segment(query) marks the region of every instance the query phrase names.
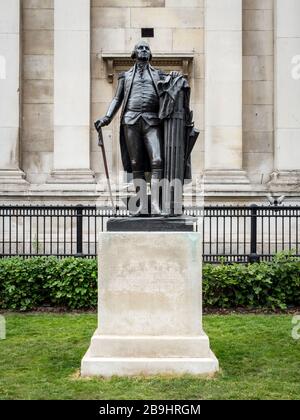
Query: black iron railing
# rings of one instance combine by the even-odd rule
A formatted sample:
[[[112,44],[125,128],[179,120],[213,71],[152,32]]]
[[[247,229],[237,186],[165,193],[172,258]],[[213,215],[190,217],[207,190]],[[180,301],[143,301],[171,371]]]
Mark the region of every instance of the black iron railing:
[[[300,206],[209,206],[202,208],[185,208],[185,214],[197,217],[198,222],[194,227],[203,234],[203,262],[217,263],[221,261],[242,263],[263,260],[271,260],[274,255],[281,251],[292,251],[300,258]],[[94,258],[97,254],[97,234],[106,230],[106,223],[110,217],[123,217],[127,215],[127,211],[119,208],[115,216],[110,209],[93,206],[0,206],[0,257],[20,256],[25,257],[51,255],[60,257],[75,256]]]

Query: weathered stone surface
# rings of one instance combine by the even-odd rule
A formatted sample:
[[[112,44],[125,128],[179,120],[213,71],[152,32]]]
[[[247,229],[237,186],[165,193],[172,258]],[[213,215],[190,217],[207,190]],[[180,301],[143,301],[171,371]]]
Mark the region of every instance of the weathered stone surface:
[[[244,153],[244,164],[247,171],[252,182],[259,184],[264,184],[269,181],[270,175],[273,169],[274,162],[273,161],[273,157],[272,153],[256,153],[250,152],[252,153]]]
[[[154,38],[143,38],[148,41],[154,54],[168,51],[172,51],[173,45],[173,29],[169,28],[155,28],[154,33],[155,34]],[[141,28],[127,28],[125,31],[125,46],[126,50],[131,52],[133,48],[136,43],[141,37]]]
[[[130,27],[130,9],[122,7],[123,8],[98,7],[100,8],[93,8],[92,19],[92,28],[126,28]]]
[[[91,3],[92,7],[146,7],[164,7],[165,5],[165,1],[167,0],[91,0]]]
[[[299,105],[300,89],[300,33],[299,24],[300,2],[293,0],[286,1],[278,0],[276,3],[276,61],[277,65],[276,74],[276,104],[275,125],[276,129],[275,160],[278,171],[283,173],[279,173],[275,182],[285,179],[284,182],[288,183],[289,176],[291,180],[290,184],[300,184],[294,179],[299,180],[300,164],[300,109]],[[297,172],[297,176],[292,174],[288,175],[288,171],[293,171]]]
[[[147,9],[139,8],[133,8],[131,11],[131,26],[136,28],[147,27],[162,28],[160,27],[169,28],[175,28],[179,27],[184,28],[204,28],[204,12],[203,8],[151,8]]]
[[[52,168],[53,162],[53,154],[48,152],[35,152],[29,151],[31,152],[25,152],[23,153],[24,165],[25,165],[27,169],[27,173],[34,174],[43,174],[41,173],[49,174]]]
[[[188,29],[190,28],[184,29],[179,28],[173,30],[173,50],[178,51],[187,52],[194,51],[199,54],[204,52],[204,29]]]
[[[243,55],[246,56],[250,55],[250,56],[273,55],[273,47],[274,49],[273,40],[273,31],[244,31],[243,42]]]
[[[273,81],[244,81],[243,86],[243,104],[248,105],[252,104],[257,105],[273,105],[273,96],[274,86]]]
[[[274,104],[274,67],[273,24],[273,2],[268,0],[259,2],[255,0],[251,1],[245,0],[243,7],[243,26],[244,30],[243,43],[243,133],[244,153],[243,157],[245,168],[248,172],[250,178],[253,183],[262,184],[269,181],[269,175],[268,171],[272,171],[273,159],[273,148],[274,126],[273,122]]]
[[[206,9],[205,26],[207,31],[213,30],[216,31],[241,31],[242,6],[242,0],[224,0],[220,1],[216,0],[208,0],[206,3]]]
[[[22,150],[25,152],[53,152],[53,130],[47,129],[34,129],[30,128],[23,129],[21,134],[22,138]]]
[[[98,328],[92,339],[91,346],[82,361],[81,376],[114,375],[126,376],[142,374],[151,375],[159,373],[173,373],[210,374],[218,371],[218,362],[210,350],[208,338],[202,330],[201,265],[201,242],[199,233],[158,233],[152,232],[116,233],[109,232],[99,234],[99,262],[101,269],[99,280],[99,323]]]
[[[34,129],[43,129],[53,127],[53,106],[49,104],[23,104],[23,120],[25,125]]]
[[[136,233],[100,233],[99,240],[99,263],[101,267],[99,282],[99,327],[102,334],[157,336],[161,335],[194,336],[202,333],[201,310],[201,247],[200,233]]]
[[[53,9],[54,7],[54,0],[22,0],[23,8],[26,9]]]
[[[30,103],[35,104],[33,103],[40,104],[53,104],[53,80],[26,80],[23,85],[23,90],[24,98],[23,103],[26,104]]]
[[[261,10],[259,9],[272,10],[273,8],[274,0],[244,0],[243,3],[243,8],[249,10],[254,10],[256,9]]]
[[[205,78],[205,55],[203,54],[195,54],[194,61],[194,77],[198,79],[200,78],[203,79]]]
[[[54,66],[53,62],[54,42],[53,34],[54,24],[54,2],[47,0],[25,0],[22,2],[23,24],[23,89],[22,93],[23,101],[23,117],[21,137],[22,139],[22,164],[30,183],[44,183],[52,168],[53,164],[53,90]]]
[[[182,7],[187,8],[192,7],[190,8],[199,7],[204,7],[204,0],[187,0],[189,1],[183,0],[165,0],[165,6],[168,7],[177,7],[175,8]]]
[[[9,3],[9,7],[7,2],[3,1],[0,2],[0,34],[19,34],[20,30],[20,0],[11,0]]]
[[[300,38],[299,16],[300,14],[300,2],[296,0],[288,0],[284,1],[280,0],[276,2],[276,16],[277,26],[276,31],[277,37],[282,38],[282,37],[289,38]]]
[[[269,80],[272,81],[274,77],[274,56],[243,56],[243,80],[252,80],[265,81]]]
[[[0,147],[1,151],[0,155],[0,183],[7,184],[23,182],[24,174],[20,169],[19,155],[20,99],[20,0],[12,0],[8,3],[4,1],[0,2],[0,48],[1,64],[5,67],[1,69],[0,88]]]
[[[104,28],[102,29],[98,28],[92,30],[92,53],[98,54],[102,51],[119,52],[125,51],[125,29],[114,29]]]
[[[23,30],[53,30],[54,20],[53,9],[39,9],[23,9]]]
[[[204,94],[205,84],[204,79],[193,79],[190,84],[192,92],[192,94],[191,96],[193,104],[197,104],[197,108],[198,106],[198,104],[204,104]]]
[[[260,31],[273,30],[273,10],[244,10],[243,15],[243,28],[245,31],[249,30]]]
[[[243,131],[243,144],[244,152],[250,152],[268,153],[272,154],[274,145],[274,135],[273,131],[268,132],[266,131],[259,132],[257,131]]]
[[[18,154],[19,146],[19,127],[6,127],[0,126],[0,136],[1,141],[0,145],[1,147],[0,162],[0,183],[1,181],[1,169],[10,170],[17,169],[19,165],[19,158]]]
[[[300,165],[299,161],[300,157],[299,146],[299,129],[281,129],[277,131],[276,152],[276,156],[278,156],[277,169],[281,171],[287,170],[300,172]]]
[[[64,0],[63,2],[55,1],[54,35],[55,39],[54,62],[55,71],[54,90],[54,150],[52,178],[49,178],[49,182],[72,183],[93,182],[92,171],[90,171],[90,105],[91,101],[90,94],[90,1],[74,0]]]
[[[28,30],[23,32],[23,54],[28,55],[34,54],[32,55],[40,54],[42,55],[47,54],[53,54],[54,46],[54,37],[52,31],[48,31],[42,30],[37,32],[37,31]]]
[[[243,124],[244,130],[267,131],[273,131],[273,106],[267,105],[245,105],[244,108],[243,120]]]
[[[25,55],[23,58],[23,76],[24,80],[46,80],[53,79],[54,73],[53,75],[54,70],[53,63],[53,55]]]
[[[109,103],[113,97],[114,92],[111,84],[108,83],[107,79],[102,79],[96,80],[98,79],[94,80],[93,81],[92,98],[92,102],[97,102],[95,103],[104,102]]]

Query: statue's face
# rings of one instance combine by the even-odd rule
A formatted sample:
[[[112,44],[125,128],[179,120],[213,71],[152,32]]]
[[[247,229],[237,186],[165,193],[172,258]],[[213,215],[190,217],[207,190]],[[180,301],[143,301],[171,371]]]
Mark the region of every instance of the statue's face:
[[[138,44],[137,45],[135,49],[136,53],[136,58],[140,61],[150,61],[151,53],[151,51],[149,45],[146,43],[143,42]]]

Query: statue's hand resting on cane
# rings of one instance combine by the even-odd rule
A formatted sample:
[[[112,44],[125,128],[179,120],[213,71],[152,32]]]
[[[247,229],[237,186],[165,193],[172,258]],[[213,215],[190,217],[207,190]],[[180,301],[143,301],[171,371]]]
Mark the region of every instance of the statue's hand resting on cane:
[[[96,129],[99,133],[100,128],[105,127],[103,126],[108,126],[111,122],[111,118],[107,116],[105,116],[101,118],[94,123]]]
[[[95,129],[97,130],[98,134],[98,144],[102,151],[103,160],[109,191],[112,207],[115,212],[115,206],[113,198],[111,186],[109,173],[107,160],[106,155],[104,142],[103,140],[102,127],[107,125],[111,122],[110,118],[105,116],[94,123]]]

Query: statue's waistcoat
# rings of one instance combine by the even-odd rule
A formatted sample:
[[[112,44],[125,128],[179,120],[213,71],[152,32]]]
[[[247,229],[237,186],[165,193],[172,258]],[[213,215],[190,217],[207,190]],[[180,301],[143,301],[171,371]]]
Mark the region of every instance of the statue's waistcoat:
[[[141,116],[146,122],[151,125],[161,123],[158,118],[159,106],[159,100],[155,85],[150,75],[148,68],[146,68],[141,75],[138,71],[135,74],[128,100],[122,123],[131,125],[136,123]]]
[[[141,112],[137,111],[128,111],[128,105],[130,102],[130,106],[137,106],[131,100],[135,95],[132,96],[132,92],[134,93],[135,76],[137,72],[136,64],[128,72],[123,73],[121,77],[124,77],[124,95],[123,108],[121,114],[120,141],[122,161],[123,161],[124,170],[128,172],[132,172],[131,164],[125,140],[123,128],[123,124],[133,124],[133,118]],[[148,71],[152,84],[148,84],[150,80],[147,81],[148,89],[147,97],[153,98],[154,93],[152,89],[155,90],[157,101],[155,99],[155,107],[157,103],[156,112],[144,112],[143,118],[145,119],[147,123],[155,125],[160,124],[160,119],[158,118],[159,96],[157,85],[158,82],[166,77],[166,74],[160,70],[155,69],[149,64]],[[150,171],[150,164],[147,158],[144,164],[144,171]],[[133,113],[132,115],[128,115],[128,113]],[[131,117],[128,120],[127,117]]]

